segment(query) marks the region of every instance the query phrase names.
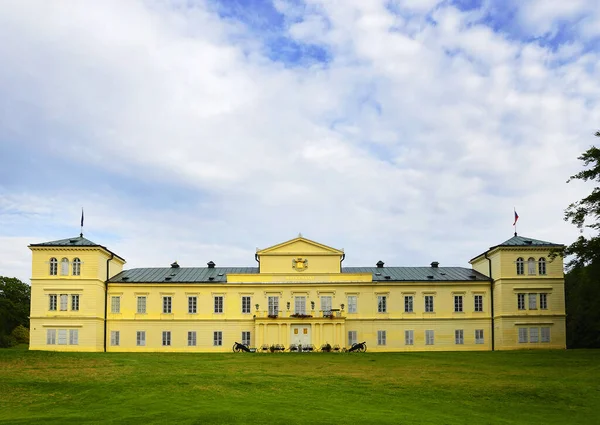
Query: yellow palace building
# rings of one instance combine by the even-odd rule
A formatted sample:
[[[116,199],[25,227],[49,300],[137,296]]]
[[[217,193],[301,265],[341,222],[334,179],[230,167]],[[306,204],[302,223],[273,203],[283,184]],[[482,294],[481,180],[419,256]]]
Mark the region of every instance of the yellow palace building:
[[[125,260],[107,248],[81,236],[67,239],[29,245],[32,252],[31,350],[134,352],[138,351],[217,352],[230,351],[235,341],[261,350],[269,348],[312,347],[318,349],[325,344],[341,349],[365,341],[369,351],[402,351],[499,350],[546,348],[565,348],[565,313],[563,259],[549,260],[550,251],[562,245],[520,236],[513,237],[470,259],[471,268],[441,267],[436,261],[425,267],[390,267],[380,261],[371,267],[343,267],[344,252],[299,236],[295,239],[255,252],[256,267],[218,267],[211,261],[204,267],[183,267],[175,262],[167,267],[124,269]]]

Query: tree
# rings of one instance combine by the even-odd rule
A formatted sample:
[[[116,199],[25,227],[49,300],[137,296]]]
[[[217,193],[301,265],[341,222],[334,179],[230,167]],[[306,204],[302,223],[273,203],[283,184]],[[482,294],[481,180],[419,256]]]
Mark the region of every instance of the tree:
[[[31,290],[30,286],[15,278],[0,276],[0,335],[10,335],[14,328],[21,325],[29,329],[29,314],[30,308]]]

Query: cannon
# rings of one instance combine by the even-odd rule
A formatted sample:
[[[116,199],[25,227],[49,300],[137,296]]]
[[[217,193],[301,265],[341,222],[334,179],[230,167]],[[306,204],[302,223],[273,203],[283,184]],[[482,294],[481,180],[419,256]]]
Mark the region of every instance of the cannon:
[[[367,348],[366,342],[363,342],[359,343],[354,343],[348,350],[348,352],[364,352],[368,349]]]
[[[233,346],[233,352],[243,352],[241,351],[247,352],[251,352],[250,348],[247,346],[241,343],[235,342]]]

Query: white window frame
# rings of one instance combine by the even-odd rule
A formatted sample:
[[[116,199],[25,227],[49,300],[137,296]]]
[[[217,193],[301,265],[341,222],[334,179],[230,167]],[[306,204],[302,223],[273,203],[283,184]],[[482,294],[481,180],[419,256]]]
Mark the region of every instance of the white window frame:
[[[166,295],[162,297],[162,313],[165,314],[172,314],[172,296]]]
[[[356,330],[351,330],[349,331],[348,332],[348,346],[350,346],[350,347],[354,344],[358,343],[357,332]]]
[[[120,301],[121,297],[119,296],[111,296],[111,313],[116,314],[120,313]]]
[[[404,298],[404,312],[407,313],[413,313],[414,311],[414,296],[412,295],[405,295]]]
[[[222,295],[218,295],[213,297],[213,313],[218,314],[222,314],[224,310],[224,296]]]
[[[539,328],[535,327],[531,327],[530,329],[529,327],[529,342],[532,343],[539,343]]]
[[[162,331],[162,346],[171,346],[171,331]]]
[[[524,260],[522,257],[518,257],[516,261],[516,269],[517,275],[524,275]]]
[[[250,314],[251,312],[251,297],[249,296],[242,296],[242,300],[241,298],[242,304],[242,314]]]
[[[69,332],[69,345],[78,345],[78,329],[70,329]]]
[[[455,330],[455,345],[463,345],[464,343],[464,330],[460,329],[456,329],[458,330]]]
[[[136,331],[136,346],[145,346],[146,344],[146,332],[144,331]]]
[[[405,345],[414,345],[414,330],[405,330],[404,334],[405,336]]]
[[[47,329],[47,340],[46,344],[49,345],[56,345],[56,330],[54,329]]]
[[[81,260],[77,257],[73,259],[72,266],[72,275],[75,276],[80,276],[81,272]]]
[[[540,293],[539,296],[540,296],[540,300],[539,304],[540,306],[540,310],[547,310],[548,308],[548,294],[546,293]]]
[[[120,331],[116,331],[114,330],[112,331],[111,332],[111,346],[119,346],[120,344]]]
[[[332,296],[330,295],[325,295],[320,297],[320,304],[323,315],[331,315],[332,305]]]
[[[74,311],[79,311],[80,303],[80,295],[78,294],[72,294],[71,297],[71,310]]]
[[[386,344],[386,330],[378,330],[377,333],[377,345],[380,346],[385,346]]]
[[[295,296],[294,299],[294,313],[296,314],[305,315],[306,313],[306,296]]]
[[[476,329],[475,332],[475,343],[478,344],[484,344],[484,330],[482,329]]]
[[[528,296],[528,304],[529,310],[536,310],[537,308],[537,293],[529,293]]]
[[[213,334],[213,346],[222,346],[223,344],[223,342],[222,331],[214,331]]]
[[[49,274],[52,276],[56,276],[58,273],[58,262],[56,258],[52,257],[49,261]]]
[[[347,310],[348,313],[357,313],[357,296],[355,295],[348,295],[347,300],[348,307]]]
[[[427,313],[433,313],[434,311],[434,296],[432,295],[425,295],[424,298],[424,307],[426,308],[423,310]]]
[[[454,312],[463,312],[463,296],[461,295],[454,295]]]
[[[378,295],[377,298],[377,312],[380,313],[387,313],[387,295]]]
[[[197,314],[197,296],[188,296],[188,314]]]
[[[528,271],[528,275],[535,275],[536,273],[536,262],[535,258],[531,257],[527,259]]]
[[[69,263],[70,265],[68,258],[64,257],[66,258],[62,258],[60,264],[61,266],[60,271],[60,275],[63,276],[68,276],[69,274]]]
[[[546,260],[544,257],[540,257],[538,261],[538,271],[539,275],[546,275],[547,273]]]
[[[517,306],[518,310],[526,310],[525,297],[526,294],[524,293],[518,293],[517,296]]]
[[[550,327],[541,327],[540,331],[541,337],[540,341],[543,343],[549,343],[550,341]]]
[[[197,344],[197,335],[196,331],[188,331],[188,346],[196,346]]]
[[[68,311],[68,294],[60,294],[60,311]]]
[[[137,296],[137,310],[136,310],[138,314],[146,314],[147,308],[147,297],[144,295],[139,295],[141,296]]]
[[[251,344],[251,332],[249,331],[242,331],[241,340],[243,345],[250,346]]]
[[[425,344],[428,345],[434,345],[435,341],[435,335],[434,330],[426,330],[425,333]]]
[[[271,316],[278,316],[279,314],[279,296],[268,296],[268,315]]]
[[[483,312],[483,295],[474,295],[474,311],[477,312]]]
[[[521,343],[527,343],[528,341],[528,329],[524,327],[520,327],[519,329],[518,327],[518,342]]]
[[[58,295],[56,294],[50,294],[49,297],[49,311],[56,311],[57,309],[57,299]]]

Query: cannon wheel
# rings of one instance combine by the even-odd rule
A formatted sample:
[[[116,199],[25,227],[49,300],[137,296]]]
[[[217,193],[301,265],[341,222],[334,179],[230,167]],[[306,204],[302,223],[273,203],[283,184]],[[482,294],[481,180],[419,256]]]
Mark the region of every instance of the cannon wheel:
[[[239,347],[237,343],[234,343],[232,350],[237,353],[241,352],[241,348]]]
[[[362,353],[366,352],[367,348],[365,343],[361,344],[361,348],[360,346],[357,351]]]

